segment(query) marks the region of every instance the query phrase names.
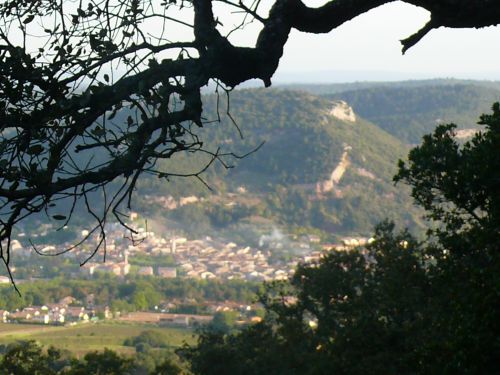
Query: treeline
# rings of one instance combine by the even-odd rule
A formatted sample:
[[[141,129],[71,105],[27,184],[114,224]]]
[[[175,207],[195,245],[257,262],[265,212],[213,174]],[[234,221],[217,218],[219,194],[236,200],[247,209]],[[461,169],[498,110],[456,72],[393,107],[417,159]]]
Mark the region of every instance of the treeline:
[[[174,354],[160,353],[154,350],[148,349],[138,351],[132,356],[124,356],[106,348],[102,351],[89,352],[81,358],[74,357],[70,352],[52,347],[44,348],[34,341],[24,341],[8,345],[0,345],[0,374],[29,375],[84,375],[95,374],[118,375],[187,375],[191,373],[185,369]]]
[[[33,305],[37,306],[57,302],[68,295],[74,297],[80,305],[85,306],[87,300],[91,297],[94,305],[108,306],[113,310],[122,311],[151,310],[162,303],[174,300],[180,301],[176,306],[177,312],[194,313],[205,312],[202,301],[234,301],[249,304],[253,302],[260,286],[256,283],[234,280],[228,281],[181,279],[163,279],[152,277],[129,277],[124,281],[116,277],[106,274],[102,274],[91,280],[59,278],[47,281],[26,282],[19,285],[20,295],[9,284],[0,288],[0,309],[11,311]]]

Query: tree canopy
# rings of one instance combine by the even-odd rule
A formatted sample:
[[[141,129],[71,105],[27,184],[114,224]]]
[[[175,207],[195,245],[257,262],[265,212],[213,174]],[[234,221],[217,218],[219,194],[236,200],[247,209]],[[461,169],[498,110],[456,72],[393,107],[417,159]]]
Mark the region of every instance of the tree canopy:
[[[225,165],[222,151],[210,152],[203,148],[203,140],[197,136],[196,129],[218,120],[203,118],[201,89],[212,81],[220,93],[225,93],[244,81],[255,78],[269,86],[283,52],[283,48],[292,29],[313,33],[326,33],[361,14],[391,1],[385,0],[332,0],[317,8],[308,7],[301,0],[275,0],[269,9],[260,1],[202,0],[155,1],[133,0],[93,0],[77,2],[49,0],[11,0],[0,4],[0,230],[1,258],[8,267],[11,234],[17,223],[32,214],[41,212],[65,226],[79,203],[95,221],[95,228],[89,235],[100,231],[105,241],[104,224],[109,213],[125,225],[124,216],[130,205],[136,183],[142,173],[150,173],[166,180],[177,175],[159,162],[178,153],[199,152],[210,154],[210,163],[217,160]],[[483,27],[500,23],[500,8],[495,0],[470,1],[458,0],[408,0],[404,2],[429,9],[432,19],[419,31],[402,41],[404,52],[431,30],[440,27]],[[259,22],[262,26],[253,48],[233,45],[221,31],[223,9],[241,13],[240,29],[250,22]],[[102,194],[105,207],[95,207],[92,203],[92,194]],[[190,35],[185,38],[175,39],[179,30]],[[111,182],[117,183],[108,191]],[[62,207],[59,201],[68,201]]]
[[[234,334],[225,334],[211,330],[202,333],[196,347],[187,346],[180,352],[190,361],[194,374],[327,374],[441,374],[494,373],[497,369],[498,337],[500,330],[498,322],[500,259],[499,218],[498,214],[500,170],[499,148],[500,104],[493,106],[493,114],[483,115],[480,122],[486,129],[461,146],[454,137],[454,125],[441,125],[410,153],[408,164],[401,162],[396,180],[410,184],[415,201],[424,207],[437,225],[426,242],[419,242],[407,232],[395,233],[394,224],[386,222],[378,226],[373,242],[362,251],[331,252],[318,262],[299,266],[289,285],[269,285],[261,300],[267,310],[264,321]],[[221,366],[214,365],[215,358]]]
[[[156,365],[154,355],[151,351],[146,354],[137,352],[134,357],[124,356],[106,348],[100,352],[94,351],[86,353],[82,358],[77,358],[67,351],[57,349],[53,347],[44,348],[34,341],[21,341],[1,348],[4,352],[0,360],[2,374],[15,375],[81,375],[92,374],[115,375],[135,375],[139,374],[164,375],[188,375],[188,372],[179,367],[175,359],[165,358]]]

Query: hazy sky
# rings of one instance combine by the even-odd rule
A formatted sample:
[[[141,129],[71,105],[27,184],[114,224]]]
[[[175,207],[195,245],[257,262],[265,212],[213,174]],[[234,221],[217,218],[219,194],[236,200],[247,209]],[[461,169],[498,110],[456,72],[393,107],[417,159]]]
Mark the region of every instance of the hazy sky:
[[[293,31],[285,47],[285,52],[273,81],[345,82],[369,80],[392,80],[434,78],[458,78],[500,80],[500,27],[492,27],[484,29],[440,29],[431,31],[421,42],[412,48],[403,57],[399,40],[407,37],[419,30],[429,20],[429,13],[420,8],[397,1],[373,10],[358,17],[327,34],[317,35]],[[225,25],[221,29],[223,35],[241,21],[242,13],[234,14],[227,4],[214,3],[216,17]],[[254,46],[260,26],[257,21],[252,24],[230,35],[230,40],[237,45]],[[192,40],[192,29],[184,27],[176,23],[171,23],[167,29],[171,40]],[[176,10],[171,16],[188,22],[192,22],[192,10],[185,8],[181,11]],[[148,34],[154,35],[161,29],[161,25],[143,26]],[[275,0],[262,0],[262,15],[266,17],[266,10],[273,4]],[[303,0],[307,5],[316,6],[323,4],[328,0]],[[41,42],[34,38],[32,48],[36,50]],[[173,57],[179,52],[172,51]]]
[[[480,30],[470,29],[440,29],[431,31],[421,42],[402,55],[399,40],[407,37],[415,32],[425,24],[429,18],[429,13],[422,9],[399,2],[395,2],[375,9],[345,24],[328,34],[320,35],[293,32],[285,48],[285,52],[276,75],[275,80],[334,81],[375,80],[447,77],[500,80],[500,27],[492,27]]]

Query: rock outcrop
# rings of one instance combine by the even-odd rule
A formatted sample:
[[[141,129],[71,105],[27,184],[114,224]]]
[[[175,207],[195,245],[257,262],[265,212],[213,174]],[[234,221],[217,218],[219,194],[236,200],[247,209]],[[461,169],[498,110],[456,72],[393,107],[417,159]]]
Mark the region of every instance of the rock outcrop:
[[[330,111],[330,115],[331,115],[338,119],[342,121],[351,122],[355,122],[356,120],[356,116],[352,108],[344,101],[340,100],[332,102],[332,107]]]
[[[344,151],[342,155],[341,159],[339,163],[336,167],[331,173],[330,178],[327,180],[321,181],[316,184],[316,191],[317,195],[319,195],[333,191],[336,185],[338,185],[349,164],[348,153],[352,148],[352,147],[348,145],[344,145]]]

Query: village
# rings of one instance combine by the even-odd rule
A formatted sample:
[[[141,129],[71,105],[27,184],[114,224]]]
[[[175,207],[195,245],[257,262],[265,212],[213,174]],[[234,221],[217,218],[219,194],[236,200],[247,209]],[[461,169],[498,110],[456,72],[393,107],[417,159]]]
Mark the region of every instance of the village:
[[[148,323],[157,324],[161,326],[170,326],[187,328],[209,323],[213,318],[213,314],[220,312],[234,311],[243,313],[239,316],[243,317],[245,312],[251,311],[253,307],[248,305],[241,305],[233,303],[219,304],[213,304],[211,307],[211,314],[185,314],[169,313],[164,309],[148,312],[112,312],[108,306],[95,306],[87,300],[86,307],[72,305],[75,301],[74,297],[69,296],[62,299],[56,303],[52,303],[40,306],[28,306],[22,309],[10,312],[6,310],[0,310],[0,323],[7,324],[32,324],[70,326],[80,324],[97,323],[103,321],[114,321],[124,323]],[[248,317],[245,321],[241,320],[242,323],[259,320],[257,317]]]
[[[360,238],[346,238],[339,244],[323,243],[318,235],[305,235],[293,240],[274,227],[269,233],[260,237],[258,247],[244,246],[219,238],[206,237],[201,239],[191,239],[178,235],[165,237],[137,225],[134,237],[126,237],[124,226],[114,223],[106,226],[106,261],[99,261],[98,257],[92,258],[80,267],[77,274],[66,275],[75,278],[91,279],[103,274],[108,274],[121,278],[131,275],[169,279],[184,278],[202,280],[237,280],[263,282],[288,279],[293,274],[297,264],[317,261],[329,251],[342,251],[365,245],[372,239]],[[13,311],[0,310],[0,323],[30,323],[64,325],[71,325],[113,319],[121,321],[151,323],[188,327],[209,322],[214,314],[221,311],[238,311],[243,316],[256,307],[237,303],[230,301],[209,304],[206,315],[169,313],[169,307],[176,306],[171,302],[158,306],[152,311],[140,311],[130,312],[113,311],[107,306],[96,305],[91,296],[85,301],[77,301],[71,296],[67,296],[56,303],[46,304],[42,306],[29,306]],[[100,239],[98,235],[89,236],[88,230],[81,230],[81,237],[88,237],[84,247],[78,247],[62,255],[74,262],[78,262],[88,257],[88,249],[98,245]],[[26,258],[35,256],[33,248],[22,246],[22,232],[19,238],[12,241],[12,250],[17,256]],[[135,265],[132,259],[161,259],[169,256],[174,262],[170,266],[154,265]],[[58,251],[61,245],[47,244],[36,252],[47,253]],[[1,276],[0,284],[11,283],[9,278]],[[287,253],[288,257],[275,257],[275,253]],[[137,213],[131,213],[131,220],[137,220]],[[248,320],[257,318],[249,315]]]
[[[138,225],[135,229],[136,233],[131,235],[119,222],[106,225],[106,243],[101,251],[105,251],[105,259],[97,255],[89,258],[89,250],[97,247],[101,237],[97,234],[90,236],[88,230],[81,230],[81,238],[88,237],[83,246],[77,247],[61,255],[83,264],[79,269],[80,275],[71,275],[91,277],[97,273],[109,273],[119,276],[125,276],[131,273],[144,276],[156,276],[162,278],[174,278],[181,277],[197,279],[243,280],[258,281],[287,280],[293,273],[297,264],[318,261],[327,251],[342,251],[367,244],[373,240],[366,238],[344,238],[339,244],[323,243],[318,235],[304,235],[294,240],[276,228],[271,228],[269,233],[260,237],[258,247],[244,246],[219,238],[206,237],[201,239],[192,239],[177,235],[165,237]],[[138,256],[154,259],[164,256],[170,256],[175,263],[168,266],[150,265],[133,267],[130,260]],[[12,253],[19,257],[38,256],[31,246],[23,246],[18,239],[14,239],[11,245]],[[69,248],[72,244],[67,243],[59,245],[47,244],[36,252],[44,254],[56,253],[62,248]],[[138,213],[131,213],[130,220],[137,220]],[[0,283],[9,281],[6,277],[2,277]],[[275,254],[287,254],[287,257],[280,257]],[[18,236],[24,238],[24,232]]]

